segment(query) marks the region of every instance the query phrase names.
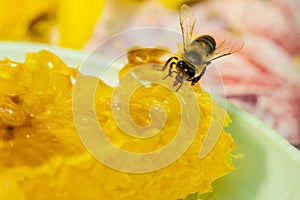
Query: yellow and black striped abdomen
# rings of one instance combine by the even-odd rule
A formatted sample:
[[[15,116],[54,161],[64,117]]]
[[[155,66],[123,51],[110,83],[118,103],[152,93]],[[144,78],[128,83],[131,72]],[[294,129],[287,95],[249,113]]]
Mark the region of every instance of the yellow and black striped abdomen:
[[[197,37],[191,44],[191,46],[195,46],[196,45],[202,47],[205,52],[206,52],[206,56],[210,55],[216,48],[216,43],[213,37],[212,37],[208,35],[204,35]]]

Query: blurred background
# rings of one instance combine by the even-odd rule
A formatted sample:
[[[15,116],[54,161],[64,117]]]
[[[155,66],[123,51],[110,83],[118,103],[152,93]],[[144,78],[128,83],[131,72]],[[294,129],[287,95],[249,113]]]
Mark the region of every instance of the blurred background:
[[[177,1],[165,0],[69,0],[46,0],[42,1],[24,0],[0,0],[0,41],[25,41],[42,43],[86,51],[90,51],[100,43],[114,34],[135,28],[150,27],[158,27],[165,28],[180,32],[178,13],[180,6],[185,3],[191,6],[197,19],[194,35],[209,34],[216,38],[217,43],[228,37],[241,37],[245,42],[245,47],[238,53],[215,61],[215,65],[222,76],[225,92],[217,92],[217,94],[225,97],[236,105],[248,111],[276,130],[295,146],[300,149],[300,13],[300,0],[294,0],[194,0],[181,0]],[[214,73],[210,73],[208,68],[205,83],[201,82],[204,88],[208,87],[214,91],[223,86],[217,81]]]

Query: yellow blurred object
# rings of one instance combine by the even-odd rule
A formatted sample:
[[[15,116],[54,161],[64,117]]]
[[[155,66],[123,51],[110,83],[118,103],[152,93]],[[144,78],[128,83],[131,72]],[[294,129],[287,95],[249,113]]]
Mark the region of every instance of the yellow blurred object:
[[[210,111],[212,107],[224,109],[211,100],[209,94],[201,90],[199,86],[195,88],[201,114],[201,121],[195,139],[190,147],[180,158],[170,165],[157,171],[142,174],[126,173],[109,168],[93,158],[82,145],[74,125],[72,109],[72,95],[73,87],[71,78],[79,74],[77,70],[68,67],[57,57],[48,51],[41,51],[37,53],[29,53],[24,63],[19,63],[6,59],[0,62],[0,199],[31,200],[75,199],[79,200],[98,199],[120,200],[137,199],[149,200],[166,199],[174,200],[187,197],[191,193],[200,192],[211,198],[211,182],[231,172],[234,168],[231,162],[232,155],[235,145],[231,135],[223,131],[217,143],[209,155],[199,160],[199,150],[206,132],[209,127],[211,118]],[[133,95],[134,101],[130,102],[131,113],[134,121],[141,125],[149,123],[148,110],[155,101],[165,107],[167,115],[171,117],[167,122],[161,134],[154,137],[149,141],[133,141],[136,145],[131,145],[132,141],[117,128],[111,112],[111,101],[113,88],[99,80],[95,101],[98,120],[108,137],[119,146],[130,151],[146,152],[165,145],[172,136],[180,120],[180,110],[175,96],[169,91],[158,85],[150,88],[140,87]],[[155,62],[160,62],[159,58],[162,54],[153,50],[142,49],[138,51],[139,58],[145,58]],[[121,76],[129,70],[137,66],[139,62],[147,62],[147,60],[136,59],[136,51],[127,54],[129,62],[119,75]],[[230,123],[230,117],[226,115],[224,127]],[[82,75],[88,81],[97,78]]]
[[[159,0],[161,3],[168,7],[172,9],[179,9],[181,5],[186,3],[189,4],[187,3],[192,3],[200,0],[181,0],[177,1],[169,0]]]
[[[89,40],[93,32],[93,29],[98,18],[104,7],[105,0],[58,0],[58,7],[57,18],[58,26],[60,33],[60,45],[65,47],[80,48]]]
[[[13,0],[9,1],[5,0],[0,0],[0,39],[5,40],[23,40],[48,43],[58,43],[64,47],[75,48],[81,48],[89,39],[93,31],[95,24],[103,9],[105,0],[56,0],[35,1],[33,0]],[[58,39],[55,32],[55,31],[58,25]]]
[[[56,0],[35,1],[33,0],[9,0],[11,1],[4,0],[0,0],[0,38],[7,40],[23,40],[27,35],[31,25],[38,19],[42,16],[46,14],[53,13],[56,5]]]

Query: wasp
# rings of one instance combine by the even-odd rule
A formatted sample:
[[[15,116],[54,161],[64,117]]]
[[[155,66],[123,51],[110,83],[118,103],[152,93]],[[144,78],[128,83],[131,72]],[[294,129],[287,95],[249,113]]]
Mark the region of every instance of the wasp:
[[[179,56],[173,56],[168,59],[165,64],[163,68],[158,71],[164,71],[169,65],[169,72],[163,79],[176,74],[175,80],[173,83],[173,88],[179,84],[179,86],[176,90],[176,92],[180,89],[184,81],[190,81],[192,86],[201,79],[205,73],[207,67],[212,61],[216,59],[224,56],[229,55],[238,51],[242,48],[244,44],[242,41],[238,41],[224,40],[221,44],[217,46],[215,40],[212,36],[208,35],[202,35],[192,40],[193,32],[194,27],[196,22],[194,15],[191,8],[185,4],[180,8],[179,18],[183,41],[183,53],[179,54]]]

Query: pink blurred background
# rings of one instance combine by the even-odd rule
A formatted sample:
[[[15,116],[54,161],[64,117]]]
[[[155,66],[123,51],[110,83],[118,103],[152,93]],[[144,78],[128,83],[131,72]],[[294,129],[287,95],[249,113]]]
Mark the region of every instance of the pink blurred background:
[[[212,0],[208,1],[194,1],[189,4],[193,10],[197,19],[193,36],[204,34],[210,34],[219,42],[228,37],[241,37],[245,42],[245,47],[238,53],[216,60],[214,65],[221,74],[224,84],[225,92],[216,93],[225,97],[236,105],[248,111],[276,130],[295,146],[300,148],[300,69],[299,65],[300,51],[300,17],[299,13],[300,7],[300,1],[296,0],[221,0]],[[91,39],[83,49],[91,50],[100,42],[116,33],[135,28],[148,27],[161,27],[180,32],[178,13],[179,5],[174,5],[175,9],[168,8],[158,1],[121,1],[111,1],[106,4],[100,20],[98,21]],[[215,88],[214,91],[218,91],[218,87],[222,87],[208,68],[206,75],[206,83],[199,81],[203,87]]]

